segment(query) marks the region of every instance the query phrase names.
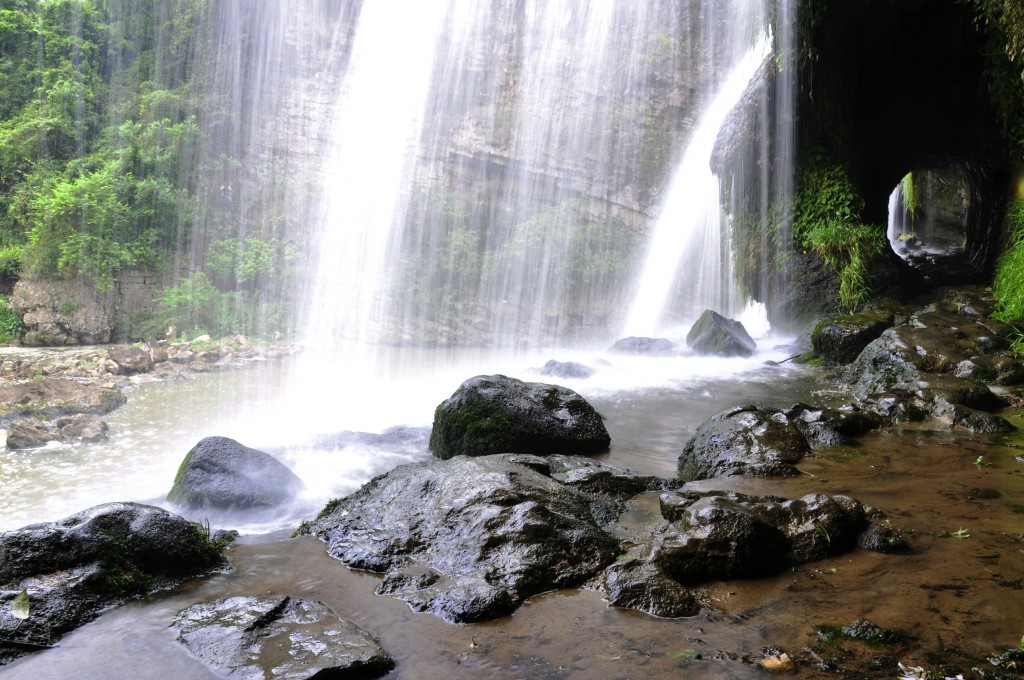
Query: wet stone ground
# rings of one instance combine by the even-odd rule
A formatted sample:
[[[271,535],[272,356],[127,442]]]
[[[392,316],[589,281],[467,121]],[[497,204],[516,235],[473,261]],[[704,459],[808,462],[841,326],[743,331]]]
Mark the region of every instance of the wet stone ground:
[[[800,477],[770,480],[734,477],[693,483],[697,489],[728,488],[747,493],[796,497],[813,491],[848,494],[885,510],[894,526],[903,530],[912,548],[908,555],[886,555],[858,550],[765,579],[729,581],[707,585],[706,594],[713,607],[693,617],[668,620],[607,606],[599,592],[588,589],[553,592],[532,598],[512,616],[484,624],[451,625],[430,614],[413,614],[402,601],[372,595],[380,576],[351,571],[326,555],[323,543],[308,537],[266,536],[241,542],[229,550],[235,570],[113,611],[63,639],[59,647],[0,668],[0,677],[66,678],[72,677],[201,679],[218,677],[176,643],[170,625],[178,611],[195,602],[237,595],[285,594],[325,602],[338,614],[370,632],[398,662],[389,678],[764,678],[762,660],[786,653],[801,678],[898,677],[898,664],[971,677],[1017,677],[1021,671],[999,670],[985,659],[1020,643],[1024,620],[1024,439],[904,429],[876,432],[861,439],[856,446],[825,449],[800,463]],[[620,522],[624,531],[657,509],[657,493],[640,496]],[[843,631],[876,632],[876,644],[850,639]]]

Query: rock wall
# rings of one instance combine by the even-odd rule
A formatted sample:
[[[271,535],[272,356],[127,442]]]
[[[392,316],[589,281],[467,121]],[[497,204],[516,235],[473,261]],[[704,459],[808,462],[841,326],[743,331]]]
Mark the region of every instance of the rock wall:
[[[22,317],[26,330],[21,343],[30,346],[57,346],[103,344],[136,339],[140,316],[157,310],[156,297],[169,280],[145,271],[131,270],[119,273],[117,283],[110,291],[100,291],[84,280],[50,281],[33,281],[23,280],[16,283],[10,302],[13,309]]]

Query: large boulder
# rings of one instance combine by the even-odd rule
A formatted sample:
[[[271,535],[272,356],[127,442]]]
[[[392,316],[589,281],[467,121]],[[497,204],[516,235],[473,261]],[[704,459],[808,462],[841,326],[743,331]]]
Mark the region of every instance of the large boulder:
[[[312,600],[295,600],[285,596],[267,595],[258,597],[232,597],[194,605],[180,612],[171,626],[178,631],[178,639],[195,656],[225,675],[244,678],[286,678],[290,680],[318,677],[361,678],[366,679],[380,677],[395,667],[394,661],[367,632],[334,614],[325,604]]]
[[[541,455],[553,453],[584,455],[601,452],[609,448],[610,438],[602,418],[590,404],[575,392],[565,387],[541,383],[528,383],[501,375],[475,376],[464,382],[453,395],[436,407],[429,447],[433,455],[444,460],[459,455],[475,456],[509,452]]]
[[[739,356],[744,357],[752,355],[756,349],[756,344],[739,321],[729,319],[711,310],[705,310],[693,325],[686,337],[687,345],[697,353],[722,356]]]
[[[414,610],[431,612],[450,622],[482,621],[510,614],[528,597],[544,591],[578,585],[597,574],[618,555],[618,542],[601,530],[591,510],[594,497],[553,480],[548,459],[515,454],[453,459],[401,466],[369,482],[350,497],[331,502],[316,519],[299,530],[325,539],[328,553],[353,568],[385,573],[377,591],[407,601]]]
[[[0,386],[0,417],[39,415],[53,417],[83,413],[97,415],[103,415],[125,404],[128,399],[117,389],[91,385],[68,379],[45,378],[43,379],[14,385]]]
[[[794,423],[781,410],[744,405],[732,408],[715,415],[701,425],[695,434],[686,444],[678,461],[678,476],[684,481],[743,474],[762,476],[792,476],[798,474],[795,464],[811,451],[806,439]]]
[[[13,599],[25,589],[28,593],[28,616],[23,621],[7,614],[0,617],[0,665],[35,649],[51,645],[65,633],[95,618],[101,610],[113,604],[163,588],[221,566],[224,562],[222,552],[225,542],[211,536],[200,526],[159,508],[131,503],[112,503],[94,507],[57,522],[37,524],[0,534],[0,612],[10,612]]]
[[[202,439],[184,458],[166,500],[191,510],[244,511],[262,511],[271,510],[291,501],[304,485],[291,470],[267,453],[247,447],[230,438],[215,436]]]

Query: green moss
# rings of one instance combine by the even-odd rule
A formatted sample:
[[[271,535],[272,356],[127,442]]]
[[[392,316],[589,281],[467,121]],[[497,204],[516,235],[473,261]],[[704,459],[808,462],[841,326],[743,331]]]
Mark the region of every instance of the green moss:
[[[792,360],[792,363],[801,365],[814,366],[823,366],[826,364],[826,360],[822,357],[816,354],[812,349],[798,356]]]
[[[178,469],[171,489],[168,493],[167,498],[168,502],[183,503],[188,503],[190,499],[190,495],[186,492],[185,481],[187,470],[195,449],[189,451]]]
[[[491,408],[482,400],[468,395],[457,408],[447,408],[444,402],[435,409],[433,429],[429,441],[429,448],[433,455],[442,459],[448,459],[458,455],[485,455],[515,450],[514,423],[508,414],[500,410]]]
[[[907,640],[910,636],[901,631],[890,630],[884,629],[866,620],[861,619],[842,627],[823,625],[815,627],[816,634],[822,642],[831,643],[842,639],[849,640],[857,640],[865,643],[873,647],[882,647],[895,645]]]

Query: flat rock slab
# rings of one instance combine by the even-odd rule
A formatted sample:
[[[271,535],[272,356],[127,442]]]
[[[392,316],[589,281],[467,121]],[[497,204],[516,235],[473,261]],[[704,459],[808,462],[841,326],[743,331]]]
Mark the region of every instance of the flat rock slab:
[[[73,380],[50,378],[45,379],[8,386],[0,386],[0,417],[16,415],[34,415],[60,416],[81,413],[96,415],[106,414],[127,403],[126,397],[117,389],[84,384]]]
[[[321,602],[276,595],[258,597],[233,597],[194,605],[180,612],[172,625],[178,632],[178,640],[204,662],[233,678],[260,680],[267,678],[294,680],[317,677],[372,678],[383,676],[395,666],[394,661],[367,632],[350,622],[340,618]]]

